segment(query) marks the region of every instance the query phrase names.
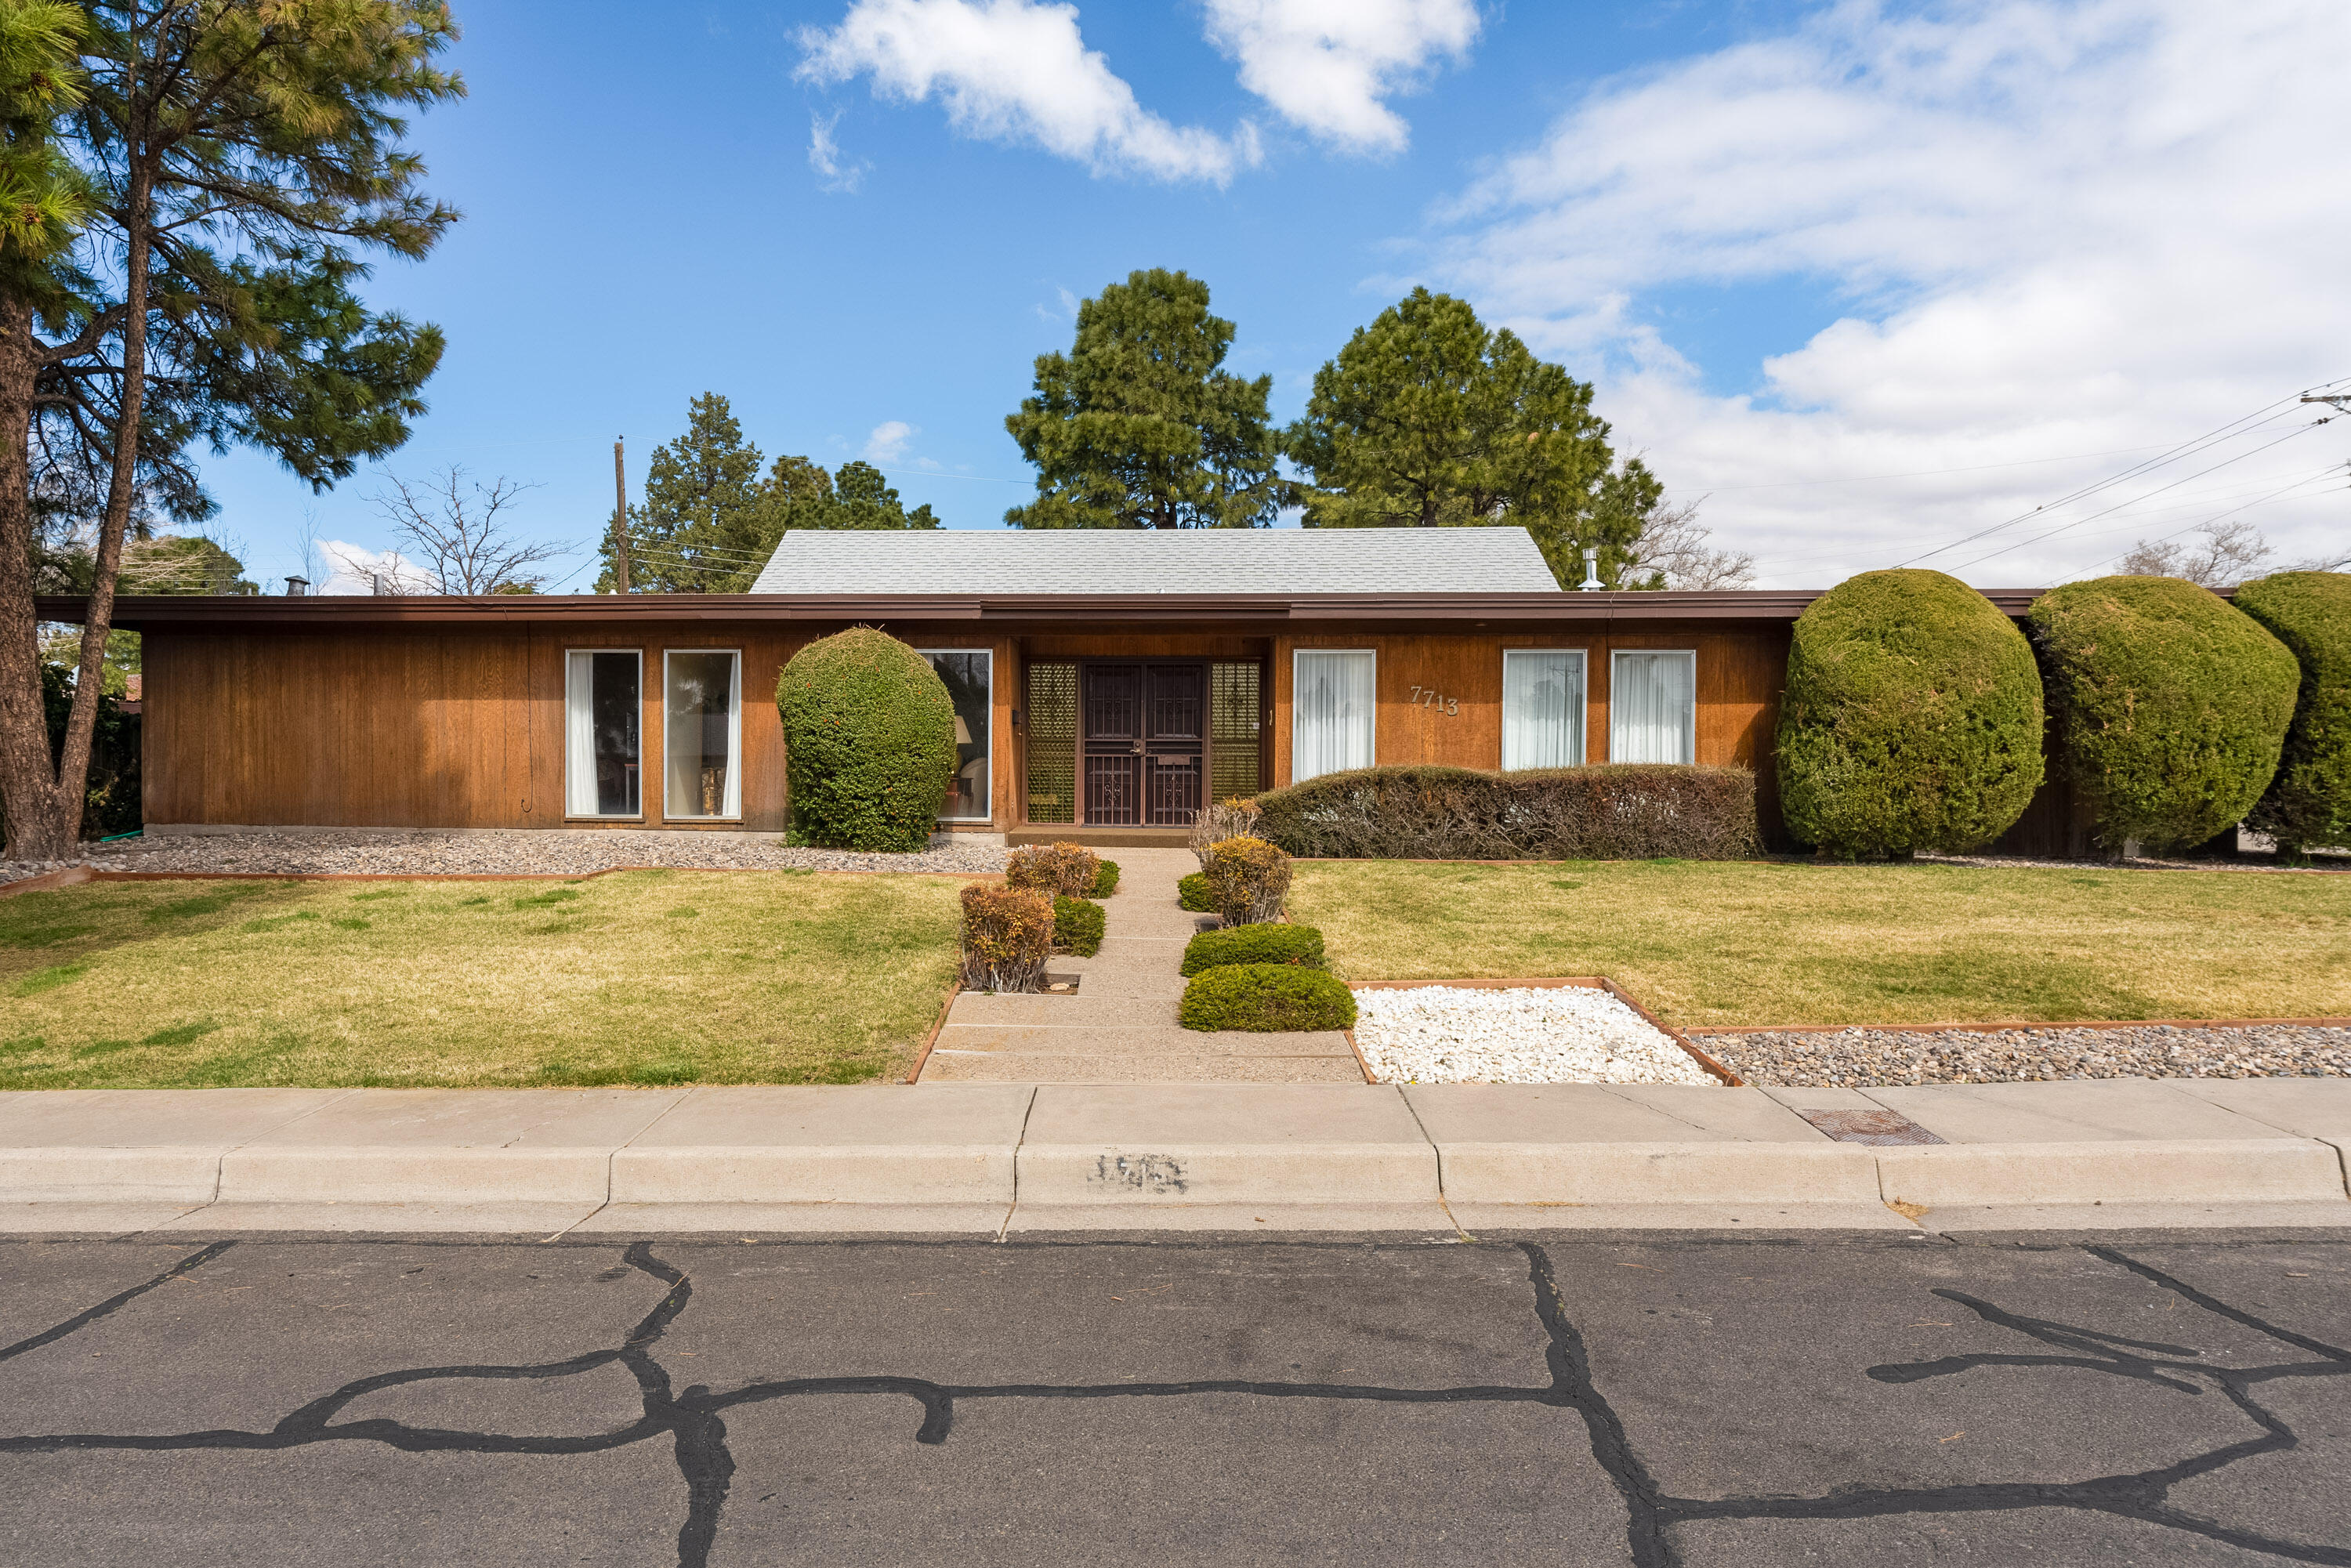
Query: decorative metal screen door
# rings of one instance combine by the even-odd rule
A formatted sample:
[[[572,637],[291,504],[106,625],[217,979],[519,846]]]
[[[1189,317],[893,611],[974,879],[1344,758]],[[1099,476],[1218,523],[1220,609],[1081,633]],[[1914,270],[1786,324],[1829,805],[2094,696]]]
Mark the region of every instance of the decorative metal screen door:
[[[1102,826],[1186,826],[1202,804],[1207,712],[1206,669],[1196,664],[1087,664],[1081,668],[1082,758],[1085,823]]]

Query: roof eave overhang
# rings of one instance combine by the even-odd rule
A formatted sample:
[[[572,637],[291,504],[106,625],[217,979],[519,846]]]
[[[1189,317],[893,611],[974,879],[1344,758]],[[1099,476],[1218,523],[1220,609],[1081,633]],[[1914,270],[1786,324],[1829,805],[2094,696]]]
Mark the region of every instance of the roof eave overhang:
[[[1650,621],[1792,622],[1825,590],[1715,591],[1365,594],[726,594],[258,597],[199,595],[124,596],[116,599],[111,623],[123,629],[281,627],[315,629],[381,624],[630,623],[708,621],[823,623],[967,622],[1010,626],[1171,623],[1308,625],[1329,622],[1419,622],[1536,625]],[[37,600],[40,620],[78,623],[87,618],[86,600],[61,596]],[[1984,596],[2009,615],[2022,616],[2041,590],[1987,590]]]

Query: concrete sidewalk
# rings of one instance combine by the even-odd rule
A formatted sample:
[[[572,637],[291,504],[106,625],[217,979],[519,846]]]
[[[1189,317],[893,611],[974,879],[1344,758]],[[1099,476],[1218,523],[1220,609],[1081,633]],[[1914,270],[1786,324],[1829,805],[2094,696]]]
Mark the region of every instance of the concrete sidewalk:
[[[0,1093],[0,1232],[68,1234],[266,1230],[497,1233],[731,1231],[993,1233],[1150,1228],[1465,1231],[1568,1228],[2008,1229],[2232,1224],[2351,1225],[2343,1160],[2351,1144],[2351,1079],[2102,1081],[1848,1091],[1580,1085],[967,1084],[668,1089],[66,1091]]]

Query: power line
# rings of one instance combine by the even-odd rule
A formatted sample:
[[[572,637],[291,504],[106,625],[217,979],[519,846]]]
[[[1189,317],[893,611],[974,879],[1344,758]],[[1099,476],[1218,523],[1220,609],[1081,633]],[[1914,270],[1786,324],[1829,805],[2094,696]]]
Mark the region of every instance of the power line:
[[[2332,464],[2318,473],[2297,480],[2258,499],[2201,519],[2169,534],[2159,536],[2156,542],[2163,542],[2215,524],[2326,476],[2351,468],[2351,464]],[[2124,551],[2091,566],[2070,572],[2056,580],[2061,581],[2094,571],[2124,559],[2133,551]]]

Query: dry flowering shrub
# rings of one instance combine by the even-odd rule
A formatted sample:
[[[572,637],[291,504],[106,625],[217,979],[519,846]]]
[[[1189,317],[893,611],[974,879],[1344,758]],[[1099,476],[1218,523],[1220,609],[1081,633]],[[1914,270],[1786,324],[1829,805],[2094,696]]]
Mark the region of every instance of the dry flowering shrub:
[[[1092,851],[1073,842],[1061,841],[1047,846],[1027,846],[1012,851],[1007,861],[1007,885],[1015,888],[1028,888],[1081,899],[1092,895],[1101,874],[1102,860]]]
[[[1213,845],[1228,839],[1255,836],[1260,811],[1254,799],[1232,798],[1216,803],[1196,813],[1188,842],[1206,871],[1208,863],[1208,852]]]
[[[1204,874],[1212,904],[1229,926],[1280,920],[1291,877],[1291,858],[1271,843],[1251,837],[1235,837],[1211,845],[1207,852]]]
[[[1050,894],[1039,891],[974,883],[962,892],[962,953],[960,982],[966,989],[1003,992],[1025,992],[1041,989],[1045,967],[1054,948],[1055,912]]]

